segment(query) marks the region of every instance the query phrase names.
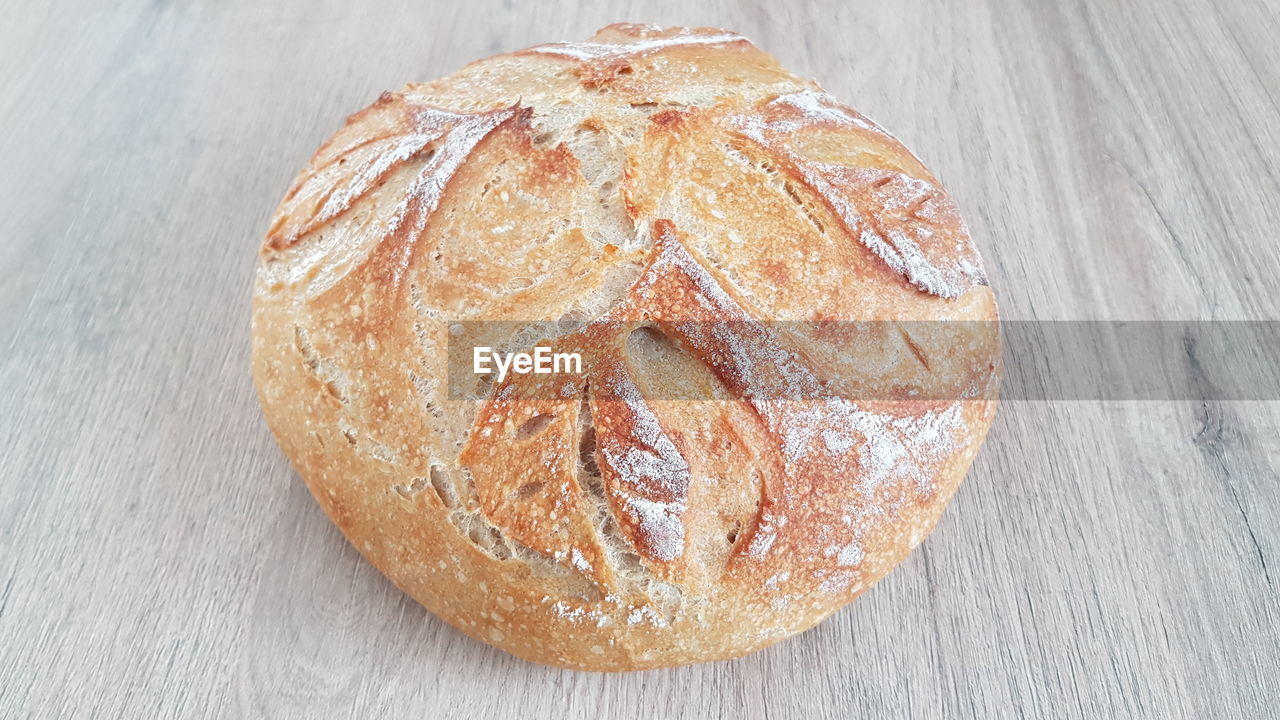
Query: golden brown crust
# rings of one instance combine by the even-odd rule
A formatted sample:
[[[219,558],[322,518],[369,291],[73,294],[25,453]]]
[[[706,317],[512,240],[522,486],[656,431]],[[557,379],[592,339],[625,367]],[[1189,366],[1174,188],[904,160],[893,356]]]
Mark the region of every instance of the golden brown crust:
[[[253,371],[268,424],[326,512],[366,557],[427,608],[466,632],[524,658],[558,666],[602,670],[642,669],[739,656],[810,627],[870,587],[927,535],[963,477],[991,422],[999,372],[994,300],[955,206],[919,160],[876,125],[790,74],[740,36],[718,30],[613,25],[587,43],[553,43],[473,63],[451,77],[385,94],[322,146],[282,203],[264,243],[255,293]],[[450,344],[524,349],[536,343],[583,356],[581,375],[510,375],[500,383],[449,387]],[[563,330],[537,337],[516,331],[531,321],[559,321]]]

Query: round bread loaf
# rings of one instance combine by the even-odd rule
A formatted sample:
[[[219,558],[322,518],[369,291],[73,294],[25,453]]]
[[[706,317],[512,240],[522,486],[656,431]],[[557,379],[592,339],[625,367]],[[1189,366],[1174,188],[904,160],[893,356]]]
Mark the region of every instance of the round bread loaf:
[[[874,584],[929,533],[969,466],[993,418],[1000,357],[994,298],[955,205],[920,161],[880,127],[789,72],[743,37],[719,30],[613,25],[586,42],[548,44],[475,62],[450,77],[388,93],[355,115],[315,154],[282,202],[260,253],[253,319],[253,374],[270,429],[324,510],[361,553],[413,598],[467,634],[528,660],[569,668],[628,671],[740,656],[810,627]],[[475,347],[514,352],[538,345],[581,360],[551,373],[473,374]]]

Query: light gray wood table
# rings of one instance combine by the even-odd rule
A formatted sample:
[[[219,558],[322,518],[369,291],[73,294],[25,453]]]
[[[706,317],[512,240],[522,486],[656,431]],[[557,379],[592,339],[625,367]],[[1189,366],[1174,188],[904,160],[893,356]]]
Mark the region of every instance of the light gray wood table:
[[[309,496],[263,425],[249,376],[249,307],[255,252],[273,206],[312,151],[349,113],[404,82],[441,76],[471,59],[540,42],[583,38],[609,21],[628,20],[735,28],[895,132],[941,175],[967,216],[1008,320],[1278,320],[1280,309],[1280,6],[1270,0],[974,0],[970,1],[546,2],[89,2],[0,4],[0,717],[534,718],[1273,717],[1280,715],[1280,402],[1006,401],[987,444],[937,532],[887,580],[816,630],[743,660],[642,674],[591,675],[533,666],[466,638],[407,599],[349,548]]]

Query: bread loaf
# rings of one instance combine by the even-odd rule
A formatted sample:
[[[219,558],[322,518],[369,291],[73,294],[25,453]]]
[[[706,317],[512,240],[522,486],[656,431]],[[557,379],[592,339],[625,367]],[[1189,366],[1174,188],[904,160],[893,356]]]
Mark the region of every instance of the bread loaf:
[[[320,504],[355,547],[409,595],[467,634],[528,660],[569,668],[629,671],[741,656],[813,626],[875,583],[930,532],[972,461],[993,417],[1000,359],[994,298],[956,207],[922,163],[882,128],[786,70],[739,35],[719,30],[612,25],[587,42],[547,44],[474,62],[450,77],[383,94],[321,147],[284,197],[260,253],[252,328],[254,377],[269,427]],[[473,374],[454,349],[529,350],[534,344],[581,359],[579,372]]]

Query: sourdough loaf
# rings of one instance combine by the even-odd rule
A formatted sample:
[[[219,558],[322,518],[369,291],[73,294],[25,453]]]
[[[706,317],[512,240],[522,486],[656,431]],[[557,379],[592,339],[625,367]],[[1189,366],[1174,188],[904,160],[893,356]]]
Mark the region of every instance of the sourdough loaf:
[[[355,114],[313,157],[279,207],[261,251],[254,302],[252,370],[269,427],[324,510],[361,553],[415,599],[460,630],[521,657],[557,666],[598,670],[649,668],[740,656],[810,627],[874,584],[929,533],[969,466],[993,418],[999,353],[994,299],[955,205],[916,157],[877,125],[787,71],[741,36],[719,30],[613,25],[585,43],[553,43],[481,60],[442,80],[408,85]],[[527,348],[535,342],[582,357],[582,373],[478,376],[459,371],[451,347]]]

